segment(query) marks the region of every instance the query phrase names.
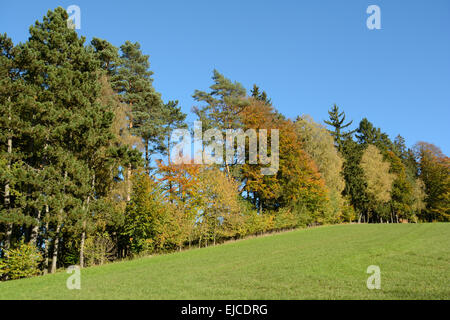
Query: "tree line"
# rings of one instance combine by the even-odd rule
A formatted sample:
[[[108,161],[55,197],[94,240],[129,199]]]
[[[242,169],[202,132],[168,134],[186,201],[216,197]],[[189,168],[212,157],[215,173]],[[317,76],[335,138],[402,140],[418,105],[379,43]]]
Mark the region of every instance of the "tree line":
[[[191,110],[203,124],[202,129],[254,129],[279,130],[279,170],[273,175],[261,175],[262,164],[240,164],[239,159],[219,165],[175,164],[171,162],[171,134],[175,129],[188,128],[186,117],[177,101],[163,101],[161,94],[154,89],[149,57],[142,52],[139,43],[126,42],[118,49],[104,39],[93,38],[89,44],[67,25],[68,15],[64,9],[56,8],[30,27],[30,36],[26,42],[15,45],[5,33],[0,38],[0,279],[14,279],[49,272],[56,272],[58,268],[76,264],[83,267],[141,255],[168,252],[193,247],[204,247],[231,239],[305,226],[351,222],[391,223],[429,221],[449,221],[449,159],[434,145],[422,141],[409,149],[403,137],[397,136],[394,140],[364,118],[356,130],[349,132],[344,113],[335,105],[329,112],[329,120],[323,126],[304,114],[292,121],[277,111],[266,93],[256,86],[249,92],[238,82],[233,82],[215,69],[209,91],[196,90],[193,95],[197,105]]]

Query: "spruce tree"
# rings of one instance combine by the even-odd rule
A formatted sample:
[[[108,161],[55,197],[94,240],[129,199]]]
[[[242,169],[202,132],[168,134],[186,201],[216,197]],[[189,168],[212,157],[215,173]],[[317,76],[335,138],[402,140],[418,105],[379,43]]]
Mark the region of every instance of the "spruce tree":
[[[271,99],[269,99],[266,92],[264,91],[260,92],[260,88],[255,84],[254,83],[253,88],[251,91],[251,95],[253,98],[266,103],[267,104],[272,104]]]
[[[385,156],[388,150],[393,151],[395,149],[393,144],[386,133],[382,132],[380,128],[376,128],[367,118],[363,118],[360,123],[359,126],[356,130],[357,133],[356,136],[358,142],[366,147],[371,144],[375,145]]]
[[[343,141],[352,137],[352,136],[355,131],[344,131],[344,129],[350,126],[354,121],[347,122],[349,123],[344,124],[345,120],[345,112],[340,112],[338,106],[335,104],[332,109],[328,112],[330,120],[329,121],[325,120],[324,122],[335,129],[330,132],[334,139],[339,151],[342,151],[343,145]]]

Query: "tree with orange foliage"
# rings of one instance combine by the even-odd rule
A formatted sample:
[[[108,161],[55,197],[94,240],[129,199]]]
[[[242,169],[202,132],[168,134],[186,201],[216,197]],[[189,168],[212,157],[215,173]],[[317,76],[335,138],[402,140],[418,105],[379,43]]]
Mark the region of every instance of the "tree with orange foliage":
[[[323,205],[328,201],[325,184],[314,162],[303,149],[294,125],[292,121],[286,119],[273,108],[269,103],[252,98],[249,105],[240,113],[241,119],[246,129],[267,129],[269,138],[271,129],[279,129],[280,145],[279,155],[280,162],[278,172],[272,176],[264,176],[260,173],[261,164],[255,165],[245,164],[242,169],[242,174],[247,195],[253,194],[253,203],[262,211],[263,207],[274,210],[284,207],[293,207],[297,213],[303,212],[306,216],[301,218],[305,223],[322,222],[320,217],[323,212]],[[270,146],[271,141],[267,142]]]

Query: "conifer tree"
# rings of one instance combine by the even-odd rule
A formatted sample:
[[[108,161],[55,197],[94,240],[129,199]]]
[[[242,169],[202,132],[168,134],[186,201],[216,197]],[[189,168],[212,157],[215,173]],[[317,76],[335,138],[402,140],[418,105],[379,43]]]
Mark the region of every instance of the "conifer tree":
[[[342,154],[344,158],[343,174],[345,181],[345,186],[343,195],[350,198],[350,201],[358,215],[358,223],[366,216],[362,215],[367,211],[368,205],[368,196],[366,191],[367,185],[363,173],[363,171],[359,164],[361,160],[364,150],[363,146],[360,145],[351,138],[349,136],[342,144]]]
[[[203,105],[193,107],[193,112],[197,115],[198,120],[202,122],[202,130],[204,131],[213,128],[223,132],[228,129],[236,130],[244,127],[240,118],[240,114],[249,103],[246,97],[246,91],[242,84],[230,80],[216,70],[214,70],[212,79],[214,84],[210,86],[210,92],[195,90],[193,97],[197,102],[203,103]],[[238,178],[239,172],[234,165],[227,164],[224,160],[226,172],[228,176]]]
[[[155,91],[152,85],[153,79],[150,77],[154,74],[150,69],[149,56],[142,53],[139,43],[132,43],[127,41],[121,46],[122,56],[121,55],[122,64],[118,69],[117,74],[112,77],[113,88],[120,94],[121,101],[129,106],[131,110],[129,127],[132,133],[142,139],[145,157],[145,165],[147,173],[150,173],[151,154],[154,152],[155,145],[160,141],[163,134],[161,127],[164,122],[164,107],[161,99],[161,95]],[[127,174],[129,180],[131,172],[131,166]]]
[[[264,91],[260,92],[260,88],[255,84],[254,83],[253,88],[251,91],[251,96],[255,99],[262,101],[268,104],[272,104],[271,99],[269,99],[266,92]]]
[[[376,128],[367,118],[363,118],[360,123],[358,129],[356,129],[357,134],[356,135],[357,141],[362,145],[366,146],[370,144],[374,145],[385,155],[388,150],[393,151],[394,149],[394,145],[386,133],[383,133],[380,128]]]
[[[248,103],[246,99],[246,90],[239,82],[233,82],[220,73],[216,70],[214,70],[212,79],[214,84],[210,86],[211,91],[209,93],[197,90],[194,92],[193,97],[196,101],[206,103],[202,106],[195,106],[193,109],[194,113],[199,117],[199,120],[203,122],[203,129],[215,128],[221,131],[227,129],[237,129],[242,127],[239,117],[239,114]]]
[[[344,124],[345,120],[345,112],[340,112],[339,107],[335,104],[332,109],[328,112],[330,120],[323,121],[334,128],[332,132],[331,130],[330,132],[334,138],[334,139],[339,151],[342,151],[343,141],[348,139],[352,137],[352,136],[355,131],[344,131],[344,129],[350,126],[354,121],[347,122],[349,123]]]
[[[35,173],[35,181],[28,183],[29,194],[28,198],[29,206],[39,214],[45,209],[49,229],[45,228],[46,236],[52,236],[52,273],[56,270],[59,253],[60,238],[64,230],[74,225],[82,236],[85,232],[86,220],[93,202],[98,199],[95,193],[95,171],[102,153],[113,137],[110,129],[113,119],[113,113],[110,106],[99,103],[101,86],[99,81],[100,71],[99,62],[91,50],[84,46],[85,38],[79,37],[74,30],[67,28],[67,13],[62,7],[47,13],[42,22],[38,22],[30,28],[30,37],[21,50],[19,58],[27,86],[35,88],[35,101],[36,111],[33,116],[34,133],[30,138],[27,151],[31,155],[26,161],[30,172]]]
[[[13,229],[14,225],[20,221],[20,213],[14,210],[13,190],[15,182],[12,164],[14,163],[17,146],[12,144],[18,143],[19,134],[17,131],[18,126],[17,117],[17,102],[19,93],[17,83],[17,75],[14,57],[15,49],[11,39],[5,34],[0,34],[0,142],[0,157],[1,161],[0,166],[0,184],[1,188],[0,197],[0,225],[4,233],[0,241],[2,243],[0,255],[10,248]]]

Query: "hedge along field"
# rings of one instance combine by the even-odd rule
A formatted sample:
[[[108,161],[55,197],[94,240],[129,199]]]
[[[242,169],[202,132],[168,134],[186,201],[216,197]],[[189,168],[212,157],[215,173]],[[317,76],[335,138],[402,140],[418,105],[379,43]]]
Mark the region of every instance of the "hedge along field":
[[[285,233],[239,241],[217,246],[111,264],[83,269],[81,273],[81,290],[68,290],[65,285],[69,275],[63,272],[52,275],[0,283],[0,299],[450,299],[450,224],[438,223],[434,224],[387,224],[373,225],[361,224],[330,226],[299,230]],[[369,275],[366,271],[369,265],[378,265],[381,270],[381,290],[367,290],[366,282]]]

